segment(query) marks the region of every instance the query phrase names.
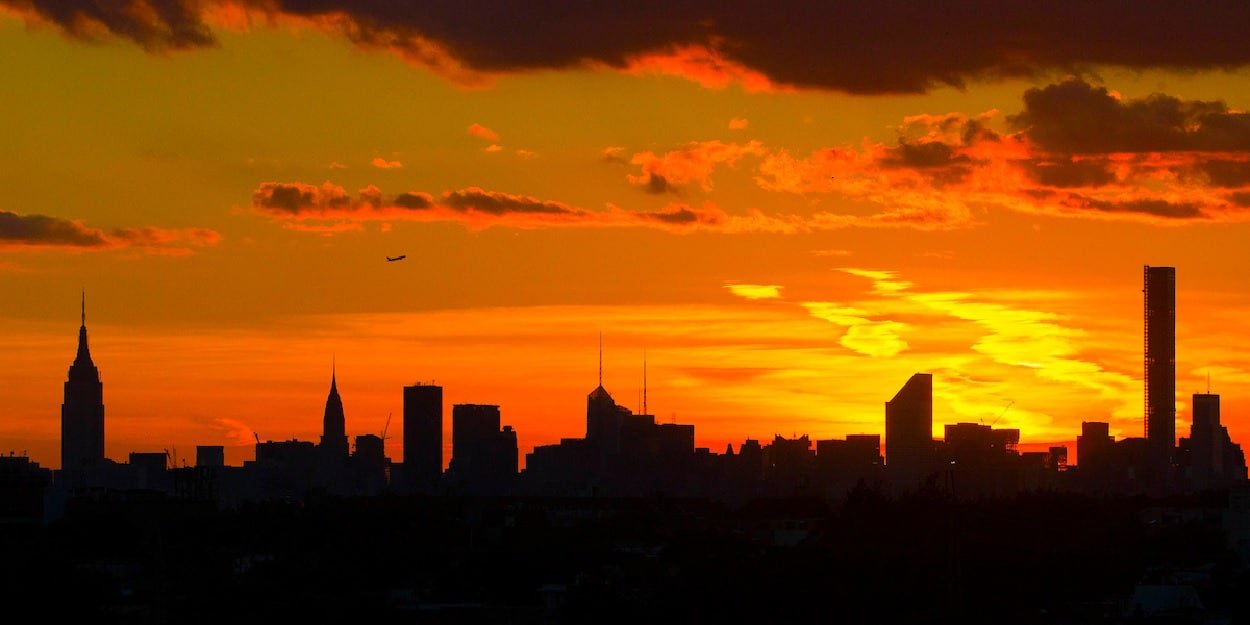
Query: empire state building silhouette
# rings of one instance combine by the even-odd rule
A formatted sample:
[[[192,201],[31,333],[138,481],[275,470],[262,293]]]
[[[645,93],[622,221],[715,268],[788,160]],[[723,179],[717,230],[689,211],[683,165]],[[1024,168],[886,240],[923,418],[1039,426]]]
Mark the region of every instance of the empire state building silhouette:
[[[85,324],[85,291],[82,306],[82,323],[80,327],[76,357],[68,371],[68,376],[64,386],[64,397],[61,414],[62,469],[72,485],[83,485],[92,473],[99,470],[104,461],[104,407],[102,397],[102,384],[98,370],[91,358]]]

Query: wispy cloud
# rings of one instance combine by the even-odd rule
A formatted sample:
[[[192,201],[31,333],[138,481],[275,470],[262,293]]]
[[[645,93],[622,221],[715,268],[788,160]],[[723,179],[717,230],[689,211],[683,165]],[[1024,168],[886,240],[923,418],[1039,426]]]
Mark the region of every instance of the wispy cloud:
[[[912,283],[901,279],[893,272],[847,268],[846,273],[872,280],[874,294],[891,299],[901,300],[942,316],[972,323],[984,332],[970,345],[972,351],[1017,372],[1028,371],[1031,378],[1093,393],[1099,400],[1111,402],[1117,415],[1140,415],[1140,381],[1123,373],[1109,370],[1096,361],[1081,357],[1081,345],[1088,338],[1085,331],[1064,324],[1065,318],[1056,313],[1037,310],[1009,303],[1017,297],[1009,296],[1006,301],[994,301],[970,292],[917,292]]]
[[[781,295],[781,291],[783,287],[776,285],[764,285],[748,284],[731,283],[724,285],[733,295],[747,299],[755,300],[764,299],[778,299]]]
[[[355,196],[340,186],[327,182],[319,186],[296,182],[265,182],[252,193],[252,206],[255,211],[277,221],[321,222],[352,221],[454,221],[475,229],[495,226],[523,228],[588,227],[639,227],[659,229],[674,233],[707,232],[734,234],[763,232],[785,234],[843,229],[852,226],[875,227],[915,227],[892,213],[863,216],[838,215],[830,213],[798,214],[769,214],[756,210],[731,214],[710,201],[697,205],[673,201],[662,208],[653,210],[632,210],[609,204],[599,211],[555,201],[471,187],[455,191],[444,191],[439,198],[419,190],[391,196],[371,185],[359,190]],[[347,230],[316,228],[323,233]]]
[[[829,302],[803,302],[803,306],[812,316],[846,328],[838,342],[845,347],[863,355],[888,357],[897,355],[908,348],[908,344],[900,335],[909,328],[903,323],[890,320],[875,321],[869,318],[870,312]]]

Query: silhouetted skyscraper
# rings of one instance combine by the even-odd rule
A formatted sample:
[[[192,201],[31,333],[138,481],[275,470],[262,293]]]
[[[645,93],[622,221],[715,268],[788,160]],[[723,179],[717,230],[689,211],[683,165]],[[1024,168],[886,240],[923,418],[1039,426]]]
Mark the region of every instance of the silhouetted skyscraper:
[[[419,384],[403,387],[403,408],[403,462],[410,488],[427,489],[435,486],[442,472],[443,424],[443,390],[441,386]]]
[[[1109,433],[1109,423],[1103,422],[1082,422],[1081,434],[1077,438],[1077,463],[1083,473],[1088,474],[1101,470],[1109,461],[1115,442]]]
[[[451,466],[477,463],[486,460],[473,457],[487,449],[484,449],[500,430],[501,415],[498,405],[466,404],[453,405],[452,416],[452,455]]]
[[[601,454],[614,455],[620,451],[620,434],[625,418],[629,411],[618,405],[602,385],[602,340],[601,338],[600,349],[599,374],[598,386],[587,397],[586,428],[586,441]]]
[[[619,451],[620,443],[620,433],[623,421],[623,412],[603,386],[599,384],[587,397],[586,428],[586,439],[597,449],[606,454],[614,454]]]
[[[329,460],[346,460],[349,454],[348,441],[345,432],[345,417],[343,404],[336,385],[336,373],[332,366],[332,380],[323,415],[323,432],[320,445],[324,457]]]
[[[1176,323],[1175,268],[1144,266],[1145,380],[1145,431],[1149,452],[1148,463],[1160,479],[1164,479],[1171,465],[1175,446],[1175,378],[1175,327]]]
[[[458,404],[452,408],[452,456],[448,470],[448,477],[460,488],[469,493],[488,493],[501,491],[516,477],[518,460],[516,433],[508,426],[501,427],[500,409],[497,405]]]
[[[1199,488],[1207,488],[1212,486],[1216,478],[1221,474],[1224,462],[1222,453],[1224,445],[1222,427],[1220,420],[1220,399],[1218,394],[1205,393],[1192,395],[1192,420],[1190,437],[1192,477],[1195,486]]]
[[[85,293],[82,305],[82,319],[78,340],[77,355],[68,372],[67,380],[64,385],[64,397],[61,414],[62,469],[69,478],[70,484],[81,485],[85,477],[104,462],[104,407],[102,399],[102,384],[97,367],[93,363],[88,346],[87,331],[85,325]]]
[[[887,470],[892,477],[901,481],[909,482],[923,477],[931,464],[933,452],[932,427],[933,419],[932,388],[932,374],[916,373],[908,381],[885,406],[886,436],[885,442]]]

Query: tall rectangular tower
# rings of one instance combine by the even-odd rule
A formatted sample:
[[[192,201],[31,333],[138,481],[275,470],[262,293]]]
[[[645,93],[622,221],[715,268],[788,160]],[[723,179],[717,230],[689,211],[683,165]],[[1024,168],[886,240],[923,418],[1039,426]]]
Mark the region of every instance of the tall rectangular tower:
[[[913,375],[891,400],[885,403],[885,422],[886,438],[885,443],[887,471],[898,481],[912,482],[924,477],[932,461],[933,444],[932,435],[933,412],[932,391],[932,374],[918,373]]]
[[[1176,281],[1175,268],[1145,266],[1144,273],[1145,430],[1150,458],[1149,463],[1157,471],[1166,471],[1171,466],[1175,445],[1175,389],[1176,369],[1175,348],[1176,306],[1175,289]]]
[[[1205,393],[1192,395],[1192,419],[1190,436],[1192,477],[1194,485],[1198,488],[1208,488],[1214,485],[1214,480],[1218,477],[1223,465],[1222,450],[1223,452],[1222,427],[1220,420],[1220,398],[1218,394]]]
[[[437,484],[443,468],[443,390],[441,386],[417,384],[403,387],[403,462],[409,488],[428,491]]]

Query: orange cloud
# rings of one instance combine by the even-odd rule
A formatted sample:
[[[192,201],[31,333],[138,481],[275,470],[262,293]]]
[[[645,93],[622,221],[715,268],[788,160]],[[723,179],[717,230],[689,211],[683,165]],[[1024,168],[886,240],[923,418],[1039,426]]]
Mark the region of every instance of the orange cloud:
[[[978,215],[994,209],[1044,215],[1174,225],[1203,221],[1250,221],[1250,114],[1233,111],[1221,102],[1188,101],[1158,94],[1130,101],[1075,79],[1059,84],[1025,93],[1025,111],[1005,118],[1018,131],[1008,134],[994,128],[1005,120],[997,109],[971,116],[960,113],[914,115],[904,118],[894,143],[864,141],[859,145],[829,146],[801,156],[754,141],[744,143],[713,141],[694,142],[661,154],[648,151],[635,153],[628,162],[637,168],[626,180],[654,195],[678,191],[695,183],[704,192],[713,192],[712,179],[719,168],[735,168],[747,155],[755,160],[755,183],[764,190],[803,195],[830,195],[881,207],[880,213],[864,216],[814,214],[805,227],[860,226],[905,225],[929,230],[978,225]],[[615,147],[604,152],[605,160],[621,163],[623,150]],[[1085,127],[1098,127],[1098,131],[1082,135]]]
[[[711,176],[717,167],[723,165],[733,168],[743,156],[761,156],[768,152],[758,140],[742,144],[717,141],[693,142],[682,148],[659,155],[649,151],[635,153],[629,162],[640,167],[641,173],[627,176],[630,183],[640,186],[649,193],[662,193],[672,190],[674,185],[683,185],[696,181],[706,192],[712,189]]]
[[[397,160],[389,160],[379,157],[372,158],[371,164],[376,168],[383,169],[395,169],[402,168],[403,164]]]
[[[626,148],[619,146],[610,146],[603,149],[600,153],[601,159],[606,162],[623,165],[628,165],[629,161],[624,156]]]
[[[730,119],[728,123],[728,128],[732,130],[739,130],[746,129],[749,125],[749,120],[745,118],[739,118],[735,117]]]
[[[760,92],[782,90],[764,74],[751,69],[722,55],[719,51],[706,46],[688,45],[675,47],[671,50],[638,54],[630,58],[623,68],[625,72],[639,75],[656,74],[681,77],[707,88],[724,89],[733,84],[738,84],[747,92]]]
[[[467,127],[467,133],[471,136],[477,137],[497,144],[500,140],[499,135],[491,129],[477,123],[473,123]]]

